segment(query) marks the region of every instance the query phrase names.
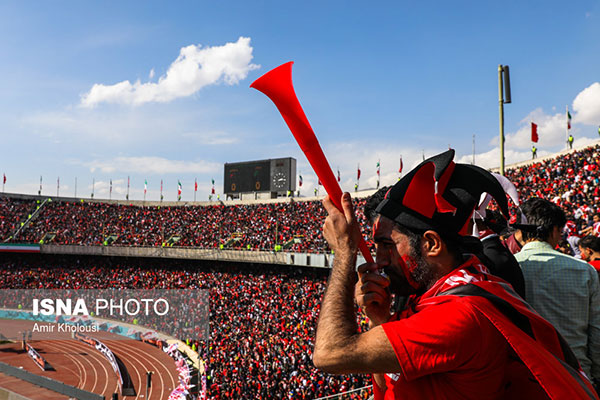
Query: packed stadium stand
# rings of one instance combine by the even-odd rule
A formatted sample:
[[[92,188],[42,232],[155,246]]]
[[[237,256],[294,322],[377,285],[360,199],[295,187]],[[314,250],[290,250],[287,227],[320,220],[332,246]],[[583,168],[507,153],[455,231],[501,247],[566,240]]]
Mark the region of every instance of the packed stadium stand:
[[[161,247],[176,238],[175,247],[192,247],[215,250],[221,246],[251,250],[274,250],[278,246],[287,251],[322,252],[328,250],[320,230],[326,214],[319,201],[296,201],[292,199],[282,202],[263,204],[222,204],[183,207],[154,205],[150,206],[127,205],[103,202],[67,201],[52,199],[42,206],[39,199],[16,199],[9,197],[0,197],[0,237],[16,243],[38,243],[52,233],[51,244],[94,246],[104,245],[108,237],[112,238],[110,244],[116,246],[140,246]],[[27,219],[39,206],[41,211],[35,218]],[[354,206],[362,207],[365,199],[357,199]],[[22,223],[27,223],[17,232]]]
[[[207,363],[208,397],[216,399],[235,398],[313,399],[349,391],[371,385],[367,376],[331,376],[320,372],[312,366],[311,355],[317,318],[327,276],[327,269],[251,262],[251,252],[330,254],[321,232],[325,213],[320,202],[286,198],[282,201],[248,204],[234,202],[197,205],[121,204],[117,202],[53,199],[30,196],[1,195],[0,200],[0,238],[7,243],[32,243],[40,245],[42,254],[3,254],[0,276],[0,288],[176,288],[207,289],[210,295],[210,340],[190,343]],[[566,210],[577,231],[592,225],[592,218],[600,201],[600,146],[596,145],[507,170],[506,174],[517,187],[523,200],[536,195],[554,201]],[[231,249],[246,251],[248,255],[235,262],[178,259],[176,255],[166,258],[152,257],[150,253],[143,258],[88,256],[84,249],[93,248],[169,248],[184,251],[193,247],[225,252]],[[42,249],[79,246],[82,252],[72,251],[70,256],[49,254]],[[363,234],[368,238],[370,230],[363,216],[358,212]],[[364,389],[344,398],[367,398],[370,392]],[[355,207],[362,208],[365,199],[354,199]],[[357,323],[363,327],[367,322],[361,318]]]
[[[207,380],[208,398],[215,399],[235,398],[313,399],[368,386],[368,378],[361,376],[330,376],[320,372],[312,366],[311,355],[320,300],[325,286],[327,274],[324,269],[316,269],[201,261],[136,259],[76,256],[24,255],[14,254],[5,256],[0,274],[0,288],[27,289],[39,288],[76,289],[106,288],[133,289],[172,289],[181,288],[210,290],[210,339],[206,341],[194,341],[191,345],[207,363]],[[360,394],[346,398],[364,398]]]

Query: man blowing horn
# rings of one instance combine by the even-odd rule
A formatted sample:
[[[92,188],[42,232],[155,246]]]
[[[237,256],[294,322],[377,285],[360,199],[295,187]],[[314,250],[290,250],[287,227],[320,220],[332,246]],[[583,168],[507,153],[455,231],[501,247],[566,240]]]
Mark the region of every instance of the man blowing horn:
[[[503,189],[490,173],[476,166],[453,163],[454,151],[450,150],[424,161],[392,187],[377,208],[378,217],[372,230],[377,247],[376,264],[362,264],[355,273],[359,230],[349,193],[342,195],[343,213],[337,210],[328,197],[323,203],[329,215],[324,223],[324,235],[335,254],[335,260],[321,308],[313,356],[315,367],[336,374],[361,373],[373,374],[375,399],[498,399],[503,398],[550,399],[598,399],[593,387],[583,373],[571,350],[554,328],[517,295],[509,284],[493,275],[472,255],[482,246],[478,239],[470,236],[470,220],[482,192],[494,196],[503,214],[508,215],[507,201]],[[357,331],[355,300],[370,318],[370,329],[362,334]],[[406,305],[401,311],[390,313],[391,295],[411,295]]]

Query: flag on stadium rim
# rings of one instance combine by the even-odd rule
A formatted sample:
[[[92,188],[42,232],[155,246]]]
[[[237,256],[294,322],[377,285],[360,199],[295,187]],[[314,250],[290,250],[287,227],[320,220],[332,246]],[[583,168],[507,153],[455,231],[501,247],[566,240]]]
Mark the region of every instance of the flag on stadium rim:
[[[197,192],[198,186],[197,182],[197,178],[195,178],[195,186],[194,191]]]
[[[360,164],[358,164],[357,169],[357,181],[360,180],[361,172],[360,168]]]
[[[376,166],[377,168],[377,175],[380,176],[380,161],[379,159]]]
[[[337,181],[339,182],[341,181],[341,177],[339,168],[338,166],[337,173]]]
[[[6,176],[7,175],[3,174],[3,184],[7,183],[6,182]],[[599,129],[600,131],[600,128]]]
[[[570,112],[568,110],[568,105],[567,108],[567,129],[570,130],[571,128],[571,120],[572,118]]]
[[[211,180],[212,185],[216,184],[215,183],[215,181],[213,177]]]
[[[400,162],[399,171],[397,172],[402,173],[403,168],[403,164],[402,155],[400,157]]]
[[[533,122],[531,122],[531,141],[537,143],[539,138],[538,136],[537,129],[538,125]]]
[[[144,186],[144,194],[146,194],[147,190],[147,179],[145,179]]]
[[[303,183],[303,179],[301,173],[299,176],[299,187],[301,187]]]
[[[181,183],[178,179],[178,202],[181,199],[182,187]]]

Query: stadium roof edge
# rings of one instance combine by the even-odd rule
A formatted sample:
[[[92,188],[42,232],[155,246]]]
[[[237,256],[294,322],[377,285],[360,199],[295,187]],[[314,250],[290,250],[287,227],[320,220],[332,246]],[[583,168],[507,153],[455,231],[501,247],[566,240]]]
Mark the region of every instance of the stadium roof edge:
[[[42,200],[49,199],[53,201],[72,202],[98,203],[122,205],[128,205],[141,207],[146,206],[178,207],[195,206],[213,206],[218,204],[227,205],[244,205],[274,203],[288,203],[298,201],[319,201],[323,200],[324,196],[299,197],[279,197],[274,199],[266,198],[237,200],[199,201],[161,201],[126,200],[108,199],[100,199],[50,196],[44,195],[36,195],[13,193],[0,193],[0,197],[23,200]],[[375,193],[377,189],[371,189],[373,188],[351,193],[354,198],[365,198]]]

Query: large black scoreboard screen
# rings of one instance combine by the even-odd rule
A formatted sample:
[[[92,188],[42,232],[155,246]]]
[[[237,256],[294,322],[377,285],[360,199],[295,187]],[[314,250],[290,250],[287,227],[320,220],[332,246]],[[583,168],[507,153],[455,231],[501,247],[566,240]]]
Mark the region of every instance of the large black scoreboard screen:
[[[245,193],[260,192],[285,193],[288,191],[294,191],[296,187],[296,161],[293,157],[232,163],[224,164],[224,188],[223,193],[230,195]]]
[[[239,163],[225,164],[224,189],[225,193],[269,192],[270,190],[270,160],[262,160],[264,161],[245,162]]]

